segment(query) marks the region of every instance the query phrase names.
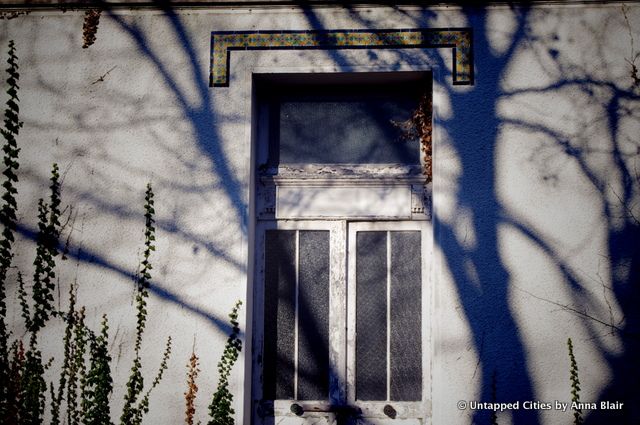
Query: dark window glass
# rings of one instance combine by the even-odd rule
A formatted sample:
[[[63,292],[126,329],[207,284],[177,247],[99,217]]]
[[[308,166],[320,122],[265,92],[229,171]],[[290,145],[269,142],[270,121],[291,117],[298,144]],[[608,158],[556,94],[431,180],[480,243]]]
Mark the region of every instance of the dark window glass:
[[[277,142],[279,143],[279,160],[281,164],[313,163],[344,164],[419,164],[419,144],[417,140],[409,138],[404,132],[418,103],[405,99],[350,99],[337,96],[335,98],[300,100],[284,100],[279,106],[279,133]]]
[[[288,164],[387,164],[420,165],[420,145],[412,118],[418,108],[422,95],[429,89],[426,81],[420,80],[413,82],[369,84],[344,84],[272,86],[261,95],[268,114],[267,123],[269,138],[268,158],[266,163],[270,168]]]

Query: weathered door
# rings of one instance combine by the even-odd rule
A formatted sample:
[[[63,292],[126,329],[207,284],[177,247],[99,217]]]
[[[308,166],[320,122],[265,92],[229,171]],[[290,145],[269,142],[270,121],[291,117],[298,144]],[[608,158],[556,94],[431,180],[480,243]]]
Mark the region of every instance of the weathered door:
[[[429,191],[422,159],[428,152],[423,126],[431,91],[431,73],[405,72],[397,73],[347,73],[256,77],[255,188],[256,231],[252,347],[253,369],[253,424],[421,424],[429,422],[429,389],[428,308],[430,248]]]
[[[272,221],[260,223],[258,231],[259,247],[256,295],[254,354],[254,423],[263,424],[329,424],[337,421],[332,406],[344,405],[346,320],[345,251],[345,223],[338,221]]]
[[[428,325],[429,227],[425,221],[403,222],[378,222],[351,222],[348,227],[347,324],[347,404],[355,407],[358,413],[353,419],[358,424],[424,424],[429,414],[428,396],[429,342]]]
[[[427,222],[370,222],[281,220],[260,223],[258,231],[259,254],[257,272],[254,355],[254,424],[341,424],[353,423],[372,424],[423,423],[428,413],[426,372],[428,367],[426,312],[427,242]]]

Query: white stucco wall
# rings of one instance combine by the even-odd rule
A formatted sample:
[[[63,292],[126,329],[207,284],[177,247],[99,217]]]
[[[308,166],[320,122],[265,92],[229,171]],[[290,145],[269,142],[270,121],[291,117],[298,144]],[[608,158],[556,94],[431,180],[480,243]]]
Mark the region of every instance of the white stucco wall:
[[[566,339],[572,337],[579,363],[584,402],[608,398],[601,393],[621,372],[615,360],[633,352],[618,331],[637,332],[625,309],[619,269],[614,271],[611,236],[622,229],[637,231],[638,199],[639,87],[633,88],[629,62],[640,49],[640,7],[627,5],[630,33],[620,5],[538,6],[528,11],[496,6],[487,11],[443,7],[430,9],[373,7],[297,9],[292,7],[175,10],[173,19],[161,11],[119,9],[102,15],[95,45],[82,50],[83,11],[36,11],[0,22],[0,47],[15,39],[20,68],[21,106],[19,216],[23,229],[35,229],[37,198],[44,196],[51,164],[57,161],[64,175],[63,204],[74,206],[64,236],[70,234],[71,259],[59,263],[61,294],[77,280],[79,303],[87,306],[89,324],[96,329],[103,311],[108,313],[116,385],[111,410],[119,415],[132,356],[135,316],[132,278],[141,255],[144,187],[149,180],[154,185],[158,228],[148,323],[143,343],[144,378],[152,380],[167,336],[173,337],[173,351],[166,377],[153,394],[147,424],[183,422],[186,364],[194,345],[201,362],[197,411],[202,420],[216,383],[216,366],[226,340],[226,316],[237,299],[244,300],[239,322],[245,332],[251,280],[251,73],[392,70],[434,70],[435,115],[434,238],[431,327],[432,423],[441,424],[471,423],[475,412],[456,408],[456,401],[486,399],[494,370],[499,399],[507,401],[524,395],[538,401],[570,401]],[[451,49],[234,52],[231,56],[231,82],[227,88],[209,88],[210,32],[226,30],[472,27],[474,32],[475,85],[451,85]],[[245,408],[250,370],[243,353],[231,376],[238,422],[249,423]],[[59,357],[61,327],[51,324],[41,343],[44,351]],[[22,236],[15,263],[29,275],[34,245]],[[569,423],[570,412],[539,411],[539,424]],[[498,415],[501,424],[522,423],[528,412]],[[13,307],[8,314],[16,336],[23,333],[19,311]],[[8,288],[8,302],[18,305],[14,288]],[[624,188],[624,171],[631,172],[631,187]],[[638,253],[620,241],[620,247]]]

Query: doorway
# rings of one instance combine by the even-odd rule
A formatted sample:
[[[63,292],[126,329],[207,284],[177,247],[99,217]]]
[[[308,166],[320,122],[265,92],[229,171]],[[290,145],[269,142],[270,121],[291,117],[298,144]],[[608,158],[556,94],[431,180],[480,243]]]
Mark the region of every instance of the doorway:
[[[419,142],[410,136],[411,116],[430,81],[429,73],[379,73],[386,75],[301,77],[262,81],[257,86],[257,163],[253,346],[252,422],[256,424],[424,424],[429,416],[430,382],[429,307],[432,230],[428,212],[428,190],[421,170]]]

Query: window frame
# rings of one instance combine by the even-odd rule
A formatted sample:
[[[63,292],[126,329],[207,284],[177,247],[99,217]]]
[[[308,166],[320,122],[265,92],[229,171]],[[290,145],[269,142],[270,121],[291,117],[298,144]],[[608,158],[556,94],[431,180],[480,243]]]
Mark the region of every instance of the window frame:
[[[263,366],[256,362],[256,357],[262,353],[263,326],[259,322],[264,319],[264,280],[263,276],[265,228],[276,229],[325,230],[320,223],[337,223],[346,242],[343,248],[344,280],[347,285],[354,280],[348,278],[348,225],[390,226],[399,229],[406,225],[420,227],[422,236],[422,367],[422,402],[394,402],[410,406],[403,410],[396,409],[396,418],[417,418],[416,423],[427,424],[431,415],[431,365],[433,354],[431,336],[432,312],[433,235],[431,197],[432,183],[426,183],[421,166],[406,166],[395,164],[288,164],[272,169],[266,166],[260,168],[261,160],[268,156],[269,144],[269,131],[260,131],[268,121],[261,91],[267,84],[286,85],[292,83],[304,85],[323,75],[332,78],[340,74],[348,74],[356,83],[366,80],[384,84],[410,74],[426,76],[433,104],[433,140],[437,140],[436,110],[443,98],[438,70],[433,68],[419,70],[409,69],[400,71],[370,72],[371,68],[364,67],[344,73],[328,68],[308,70],[320,74],[310,74],[294,68],[283,68],[276,73],[247,74],[247,79],[252,81],[254,102],[250,107],[255,118],[252,122],[252,191],[254,195],[253,249],[252,274],[253,283],[252,334],[251,366],[252,386],[262,391],[261,376]],[[402,186],[410,188],[411,194],[409,213],[401,216],[355,216],[347,214],[331,217],[318,216],[308,217],[278,217],[276,213],[278,204],[278,188],[287,186],[303,188],[314,187],[329,188],[338,187],[379,187]],[[332,404],[360,405],[364,418],[371,418],[378,424],[392,424],[391,419],[382,413],[386,402],[364,402],[349,399],[349,393],[354,394],[355,380],[351,380],[352,390],[348,388],[347,356],[356,349],[347,350],[346,320],[349,320],[346,303],[356,298],[348,295],[346,284],[339,299],[344,300],[345,321],[342,325],[345,343],[343,353],[332,349],[330,364],[344,365],[330,382],[331,394],[341,395],[315,405],[316,413],[307,413],[292,423],[305,423],[304,418],[325,417],[331,422],[332,413],[327,414]],[[284,415],[291,418],[291,399],[261,406],[255,402],[260,400],[253,388],[249,393],[253,422],[264,422],[255,416],[260,412],[275,416]],[[332,387],[333,382],[343,383],[343,393],[336,392]],[[313,407],[309,401],[295,401],[305,407]],[[330,300],[337,300],[332,291]],[[272,423],[265,416],[264,423]],[[355,331],[354,323],[348,327]],[[330,324],[330,347],[332,329]],[[405,423],[415,423],[410,419]]]
[[[421,170],[421,164],[379,163],[313,163],[309,162],[299,163],[280,163],[278,154],[277,164],[273,164],[271,155],[275,143],[273,139],[277,135],[279,114],[274,114],[281,102],[292,96],[301,98],[318,96],[327,97],[325,88],[341,97],[382,100],[388,97],[393,101],[411,98],[419,102],[420,94],[425,91],[433,96],[434,71],[430,69],[426,70],[350,72],[288,73],[266,74],[255,74],[254,79],[257,118],[256,123],[260,128],[257,133],[255,157],[259,175],[278,175],[293,176],[310,168],[310,172],[318,172],[314,168],[333,167],[332,175],[336,175],[335,170],[345,169],[347,175],[360,172],[380,178],[387,174],[397,177],[414,175],[416,171]],[[417,154],[422,157],[420,147]],[[345,90],[347,94],[339,94]]]

